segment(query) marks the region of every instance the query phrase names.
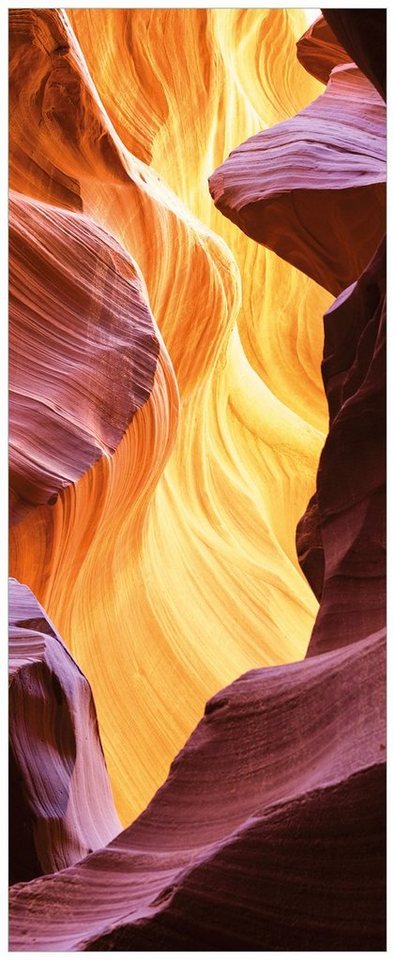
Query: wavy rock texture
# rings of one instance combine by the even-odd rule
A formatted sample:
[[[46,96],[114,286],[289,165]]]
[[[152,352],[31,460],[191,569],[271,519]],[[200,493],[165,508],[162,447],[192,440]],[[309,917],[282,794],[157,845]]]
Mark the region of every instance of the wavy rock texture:
[[[369,55],[369,80],[350,58],[362,32],[352,26],[356,14],[312,25],[295,47],[305,25],[300,11],[75,11],[13,11],[12,75],[14,79],[11,155],[14,188],[55,209],[68,207],[115,238],[139,266],[146,283],[158,350],[153,384],[113,454],[101,458],[50,505],[37,506],[12,532],[12,566],[46,605],[92,682],[117,805],[123,820],[140,810],[164,777],[167,766],[198,718],[203,699],[230,681],[207,705],[205,714],[145,812],[118,837],[76,865],[11,889],[11,932],[13,950],[253,949],[348,950],[384,949],[385,674],[383,588],[383,391],[385,118],[374,57]],[[319,375],[323,337],[314,328],[325,311],[323,376],[331,427],[321,455],[315,493],[314,473],[327,426]],[[296,522],[311,499],[298,528],[298,549],[304,571],[321,603],[305,661],[284,663],[303,657],[317,606],[298,566],[294,542]],[[201,180],[221,161],[210,181],[218,211],[201,198]],[[332,306],[313,281],[299,276],[298,266],[338,298]],[[250,138],[222,164],[223,154],[243,138]],[[306,108],[320,90],[318,79],[328,83],[325,93]],[[239,673],[258,664],[266,666],[233,681]],[[355,38],[342,46],[343,29]]]
[[[87,681],[73,660],[43,609],[28,588],[14,580],[10,580],[9,604],[10,742],[10,878],[13,883],[66,868],[104,845],[119,832],[120,823],[115,811],[103,755],[91,690]]]
[[[320,431],[327,432],[327,414],[319,371],[322,348],[322,325],[319,319],[331,301],[316,284],[278,261],[270,251],[258,247],[216,211],[207,189],[207,177],[240,138],[246,137],[295,114],[323,90],[320,83],[314,83],[301,68],[295,55],[295,44],[306,23],[302,11],[270,10],[198,10],[94,11],[85,9],[68,11],[100,96],[120,137],[142,161],[152,157],[152,165],[190,209],[227,242],[235,256],[244,283],[237,325],[244,352],[251,366],[279,400]],[[243,363],[243,352],[237,348],[237,360]],[[316,315],[316,325],[307,319]],[[182,142],[182,151],[173,147]]]
[[[332,68],[325,94],[291,120],[256,135],[236,149],[210,179],[210,189],[217,207],[249,235],[298,267],[335,295],[357,278],[370,259],[382,237],[385,212],[386,142],[385,106],[377,91],[353,63],[342,63]]]
[[[297,529],[298,551],[304,571],[321,603],[308,651],[310,655],[350,642],[386,624],[386,559],[385,546],[386,524],[386,328],[386,255],[384,238],[370,263],[356,282],[344,290],[324,317],[325,335],[322,370],[330,417],[329,434],[321,456],[317,478],[317,491]],[[366,11],[358,18],[353,11],[332,11],[328,18],[339,40],[343,41],[349,55],[353,55],[380,92],[385,94],[385,11]],[[312,30],[313,42],[315,29],[321,30],[319,22]],[[386,230],[383,217],[382,234]]]
[[[215,210],[205,184],[208,173],[235,141],[302,108],[321,88],[296,61],[295,42],[306,25],[301,12],[267,11],[61,11],[12,11],[11,17],[11,185],[21,194],[77,211],[115,238],[139,266],[147,286],[150,307],[169,354],[161,343],[152,390],[111,457],[104,456],[79,480],[61,493],[55,506],[40,505],[13,530],[11,541],[11,574],[29,585],[50,615],[92,685],[109,772],[119,813],[125,825],[144,807],[167,774],[169,764],[201,716],[207,698],[249,668],[299,659],[305,652],[318,605],[298,567],[294,528],[313,492],[316,468],[327,425],[319,368],[322,349],[321,316],[331,300],[316,285],[241,234]],[[235,251],[243,276],[243,301],[238,265],[218,230]],[[190,115],[184,118],[186,86]],[[178,193],[171,192],[155,169]],[[152,154],[152,169],[143,163]],[[201,99],[205,83],[210,96]]]
[[[309,655],[360,639],[385,625],[385,253],[381,242],[385,231],[385,212],[382,205],[385,176],[385,104],[370,81],[349,61],[351,52],[343,49],[334,33],[321,18],[298,41],[298,58],[315,77],[329,77],[326,93],[291,121],[261,133],[236,149],[210,179],[212,194],[219,208],[245,231],[300,266],[334,292],[343,291],[325,316],[323,379],[329,405],[329,434],[320,459],[316,491],[297,527],[298,560],[321,604],[309,647]],[[364,18],[357,30],[355,14],[349,19],[350,38],[362,37]],[[340,36],[348,35],[345,25],[346,13],[340,15]],[[379,17],[374,48],[383,25]],[[282,165],[274,162],[283,153]],[[381,60],[376,73],[381,77]],[[359,276],[349,287],[349,280]]]
[[[383,949],[384,833],[384,687],[385,659],[383,634],[377,634],[357,644],[294,665],[250,672],[206,704],[206,715],[170,770],[169,778],[142,816],[103,851],[95,853],[81,864],[56,875],[12,888],[12,945],[14,950],[237,949]]]
[[[75,481],[101,456],[113,453],[137,410],[148,400],[153,384],[159,347],[143,281],[131,259],[114,240],[87,217],[42,204],[11,192],[10,204],[10,460],[12,519],[19,519],[31,506],[56,501],[56,495],[70,483]]]

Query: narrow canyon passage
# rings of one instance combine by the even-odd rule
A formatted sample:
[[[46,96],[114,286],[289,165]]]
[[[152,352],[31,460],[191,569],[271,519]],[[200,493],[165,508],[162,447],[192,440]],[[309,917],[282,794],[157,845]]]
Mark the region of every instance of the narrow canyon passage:
[[[302,11],[229,10],[161,11],[110,11],[72,10],[62,19],[84,103],[88,69],[95,85],[81,120],[69,130],[66,66],[56,65],[60,80],[45,88],[67,139],[68,155],[62,158],[65,171],[77,177],[84,211],[119,240],[142,270],[152,310],[171,360],[162,348],[153,396],[138,413],[110,462],[104,458],[63,494],[54,507],[37,507],[12,533],[11,574],[28,585],[43,604],[93,687],[103,744],[117,807],[125,825],[144,808],[168,773],[169,764],[195,726],[210,695],[250,668],[303,658],[318,606],[296,560],[295,528],[314,490],[317,464],[326,429],[326,402],[321,385],[322,317],[331,297],[304,275],[243,235],[217,211],[208,193],[208,175],[240,139],[293,115],[323,89],[297,62],[295,43],[306,26]],[[90,135],[95,123],[105,130],[114,153],[98,155],[101,141]],[[45,131],[35,118],[29,135],[36,144],[45,143]],[[117,150],[123,165],[122,183],[114,183]],[[43,196],[43,186],[18,185],[18,189]],[[46,29],[55,36],[57,26],[46,15]],[[89,154],[82,165],[79,155],[89,140]],[[10,132],[18,139],[17,121]],[[125,149],[134,148],[136,160]]]
[[[10,10],[10,517],[9,646],[10,834],[10,949],[18,951],[250,950],[351,951],[385,950],[386,444],[386,129],[385,74],[386,11],[325,10],[315,20],[304,10],[88,9]]]

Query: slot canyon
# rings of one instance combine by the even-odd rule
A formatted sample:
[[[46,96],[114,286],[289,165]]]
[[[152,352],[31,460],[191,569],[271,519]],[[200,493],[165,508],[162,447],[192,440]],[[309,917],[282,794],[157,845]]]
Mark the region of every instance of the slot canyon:
[[[385,785],[386,465],[385,245],[386,223],[385,9],[39,9],[9,10],[9,168],[10,554],[9,611],[10,951],[257,950],[385,950],[386,789]]]

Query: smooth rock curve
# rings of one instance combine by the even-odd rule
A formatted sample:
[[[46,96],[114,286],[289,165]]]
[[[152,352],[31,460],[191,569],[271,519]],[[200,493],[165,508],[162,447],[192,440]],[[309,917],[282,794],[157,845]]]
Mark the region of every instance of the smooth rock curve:
[[[383,632],[346,648],[283,667],[252,671],[214,697],[207,705],[205,716],[171,768],[169,778],[137,821],[104,850],[90,856],[84,862],[57,875],[14,887],[11,896],[11,943],[13,950],[41,950],[222,949],[382,949],[384,940],[383,889],[383,771],[385,743],[385,645]]]
[[[12,883],[60,870],[84,858],[87,854],[109,842],[119,832],[120,824],[114,806],[100,739],[95,708],[90,686],[67,650],[44,610],[27,587],[11,579],[9,585],[9,666],[10,682],[9,701],[10,769],[10,878]]]

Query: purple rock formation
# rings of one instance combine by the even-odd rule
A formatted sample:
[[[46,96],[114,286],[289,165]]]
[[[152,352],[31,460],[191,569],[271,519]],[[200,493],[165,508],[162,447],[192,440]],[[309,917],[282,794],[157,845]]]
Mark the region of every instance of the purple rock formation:
[[[210,191],[217,207],[249,236],[271,249],[337,296],[352,282],[356,280],[371,258],[382,238],[385,215],[385,174],[386,150],[385,106],[377,91],[353,63],[342,63],[332,69],[326,92],[292,119],[257,134],[235,149],[209,179]]]
[[[89,684],[66,649],[44,610],[27,587],[11,579],[9,593],[9,661],[10,683],[9,701],[10,767],[10,871],[12,883],[67,867],[109,841],[120,830],[120,822],[115,811],[100,740],[94,704]]]
[[[214,697],[206,706],[206,715],[172,766],[168,779],[141,817],[114,841],[73,868],[11,889],[11,945],[13,950],[256,949],[384,949],[384,937],[384,717],[385,646],[382,632],[339,650],[283,667],[252,671]]]
[[[210,188],[217,206],[245,232],[309,274],[339,297],[326,315],[323,377],[329,405],[330,431],[319,464],[317,490],[297,528],[297,543],[301,566],[321,604],[308,655],[360,639],[385,626],[385,255],[382,243],[385,230],[385,209],[382,204],[385,175],[385,104],[373,85],[348,58],[358,48],[360,61],[379,89],[381,74],[375,43],[382,34],[384,18],[379,16],[373,47],[363,56],[363,33],[374,12],[370,11],[367,19],[352,11],[333,12],[332,29],[321,19],[299,41],[299,58],[314,75],[329,80],[325,94],[290,121],[257,135],[236,149],[210,179]],[[346,52],[336,38],[336,29],[351,39]]]
[[[248,233],[303,269],[338,296],[325,318],[323,376],[329,404],[330,430],[320,461],[316,493],[298,527],[298,546],[303,568],[322,602],[305,662],[251,672],[211,699],[199,726],[172,765],[168,779],[139,819],[119,836],[74,866],[14,887],[11,892],[11,949],[16,950],[257,950],[360,951],[385,949],[385,794],[384,421],[385,220],[383,201],[385,127],[382,101],[373,86],[348,59],[352,54],[380,90],[382,84],[376,45],[361,39],[368,20],[351,11],[333,11],[329,30],[321,20],[299,42],[299,57],[316,76],[330,72],[328,91],[297,118],[253,138],[234,152],[210,180],[217,205]],[[32,643],[34,666],[42,655],[42,634],[35,628]],[[344,35],[345,51],[336,43]],[[74,751],[63,749],[63,761]]]
[[[159,351],[159,345],[143,279],[136,264],[111,236],[85,215],[60,209],[12,192],[10,202],[10,446],[11,520],[17,522],[34,506],[53,502],[64,488],[77,480],[101,456],[114,452],[137,410],[144,405],[151,393]]]
[[[386,619],[386,559],[385,542],[386,512],[385,489],[386,467],[385,321],[386,311],[385,286],[385,245],[383,241],[372,262],[355,284],[345,290],[325,315],[325,342],[322,368],[330,415],[329,433],[320,460],[317,478],[317,498],[320,534],[323,547],[324,567],[321,603],[308,651],[310,655],[348,643],[383,627]],[[312,580],[318,576],[315,568]]]

